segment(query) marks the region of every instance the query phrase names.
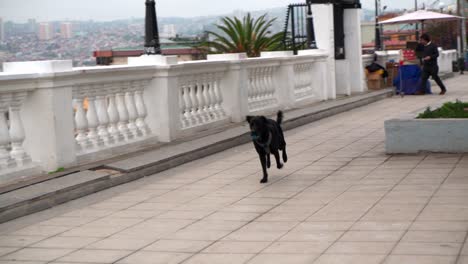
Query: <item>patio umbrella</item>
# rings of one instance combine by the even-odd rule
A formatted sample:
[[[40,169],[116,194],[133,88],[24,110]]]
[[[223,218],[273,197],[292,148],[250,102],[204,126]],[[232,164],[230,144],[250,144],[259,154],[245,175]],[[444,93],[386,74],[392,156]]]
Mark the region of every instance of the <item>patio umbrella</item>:
[[[454,20],[461,19],[461,17],[435,12],[423,10],[419,10],[414,12],[405,14],[401,16],[395,17],[391,19],[380,22],[378,23],[383,25],[388,24],[403,24],[422,23],[422,30],[424,30],[424,22],[429,21],[449,21]]]

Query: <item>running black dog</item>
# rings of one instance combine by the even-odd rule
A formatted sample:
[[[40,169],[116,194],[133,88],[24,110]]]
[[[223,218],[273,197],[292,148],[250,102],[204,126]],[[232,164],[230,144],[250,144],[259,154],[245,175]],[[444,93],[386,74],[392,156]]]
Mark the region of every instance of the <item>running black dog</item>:
[[[281,126],[283,118],[283,114],[280,110],[277,114],[277,120],[268,119],[263,116],[247,116],[247,122],[249,123],[251,131],[251,137],[257,152],[259,156],[263,171],[263,176],[261,183],[268,183],[268,177],[267,168],[270,168],[271,164],[270,158],[270,154],[274,154],[278,169],[284,168],[280,160],[279,150],[282,150],[282,157],[284,162],[287,162],[286,144]]]

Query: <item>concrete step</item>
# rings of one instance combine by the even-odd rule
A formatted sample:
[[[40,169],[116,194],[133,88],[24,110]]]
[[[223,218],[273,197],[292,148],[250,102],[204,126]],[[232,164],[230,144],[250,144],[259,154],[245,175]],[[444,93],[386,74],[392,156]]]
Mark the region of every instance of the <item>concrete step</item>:
[[[143,151],[117,159],[95,163],[75,170],[71,170],[70,174],[61,173],[58,178],[48,175],[25,186],[14,186],[10,188],[4,188],[4,192],[0,196],[0,224],[13,219],[46,209],[96,192],[148,176],[240,145],[250,142],[249,129],[246,123],[230,125],[210,132],[202,133],[195,137],[178,141],[149,150]],[[293,109],[286,111],[283,126],[284,130],[289,130],[331,116],[387,98],[393,94],[393,89],[385,89],[324,102],[298,109]]]
[[[57,178],[44,182],[32,185],[10,192],[0,195],[0,223],[4,222],[29,214],[46,209],[51,207],[95,192],[104,189],[105,184],[113,173],[109,171],[83,171]]]

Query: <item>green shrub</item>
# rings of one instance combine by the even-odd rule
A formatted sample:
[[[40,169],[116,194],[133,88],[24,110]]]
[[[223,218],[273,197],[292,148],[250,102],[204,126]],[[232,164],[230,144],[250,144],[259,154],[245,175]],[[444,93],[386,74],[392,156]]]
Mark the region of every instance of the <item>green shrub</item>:
[[[442,107],[435,110],[431,110],[429,106],[423,113],[422,113],[416,118],[420,119],[443,118],[468,118],[468,111],[464,111],[466,109],[468,110],[468,103],[464,103],[458,100],[455,102],[449,102],[445,103]]]

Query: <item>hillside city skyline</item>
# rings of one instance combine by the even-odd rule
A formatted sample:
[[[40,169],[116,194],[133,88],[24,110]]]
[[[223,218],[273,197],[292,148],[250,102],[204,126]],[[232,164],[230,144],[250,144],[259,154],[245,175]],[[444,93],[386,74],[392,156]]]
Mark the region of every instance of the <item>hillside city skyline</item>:
[[[144,1],[126,0],[113,0],[111,5],[102,1],[82,0],[79,3],[68,0],[2,0],[0,4],[0,16],[6,21],[12,21],[18,23],[23,23],[28,21],[28,19],[35,19],[38,21],[85,21],[89,20],[102,21],[110,21],[134,18],[140,18],[144,16]],[[286,8],[288,4],[298,1],[284,0],[240,0],[219,5],[219,2],[215,0],[204,0],[200,1],[182,0],[175,1],[165,0],[157,0],[157,7],[158,16],[170,18],[191,18],[211,16],[220,16],[234,12],[240,9],[244,12],[249,11],[256,11],[277,8]],[[414,1],[404,0],[381,0],[382,7],[387,5],[389,9],[407,9],[414,8]],[[429,5],[433,3],[438,6],[441,2],[444,5],[454,4],[454,0],[418,0],[421,7],[425,4]],[[364,9],[374,10],[374,0],[361,0]],[[44,12],[35,12],[39,9]],[[90,6],[95,7],[90,10]]]

